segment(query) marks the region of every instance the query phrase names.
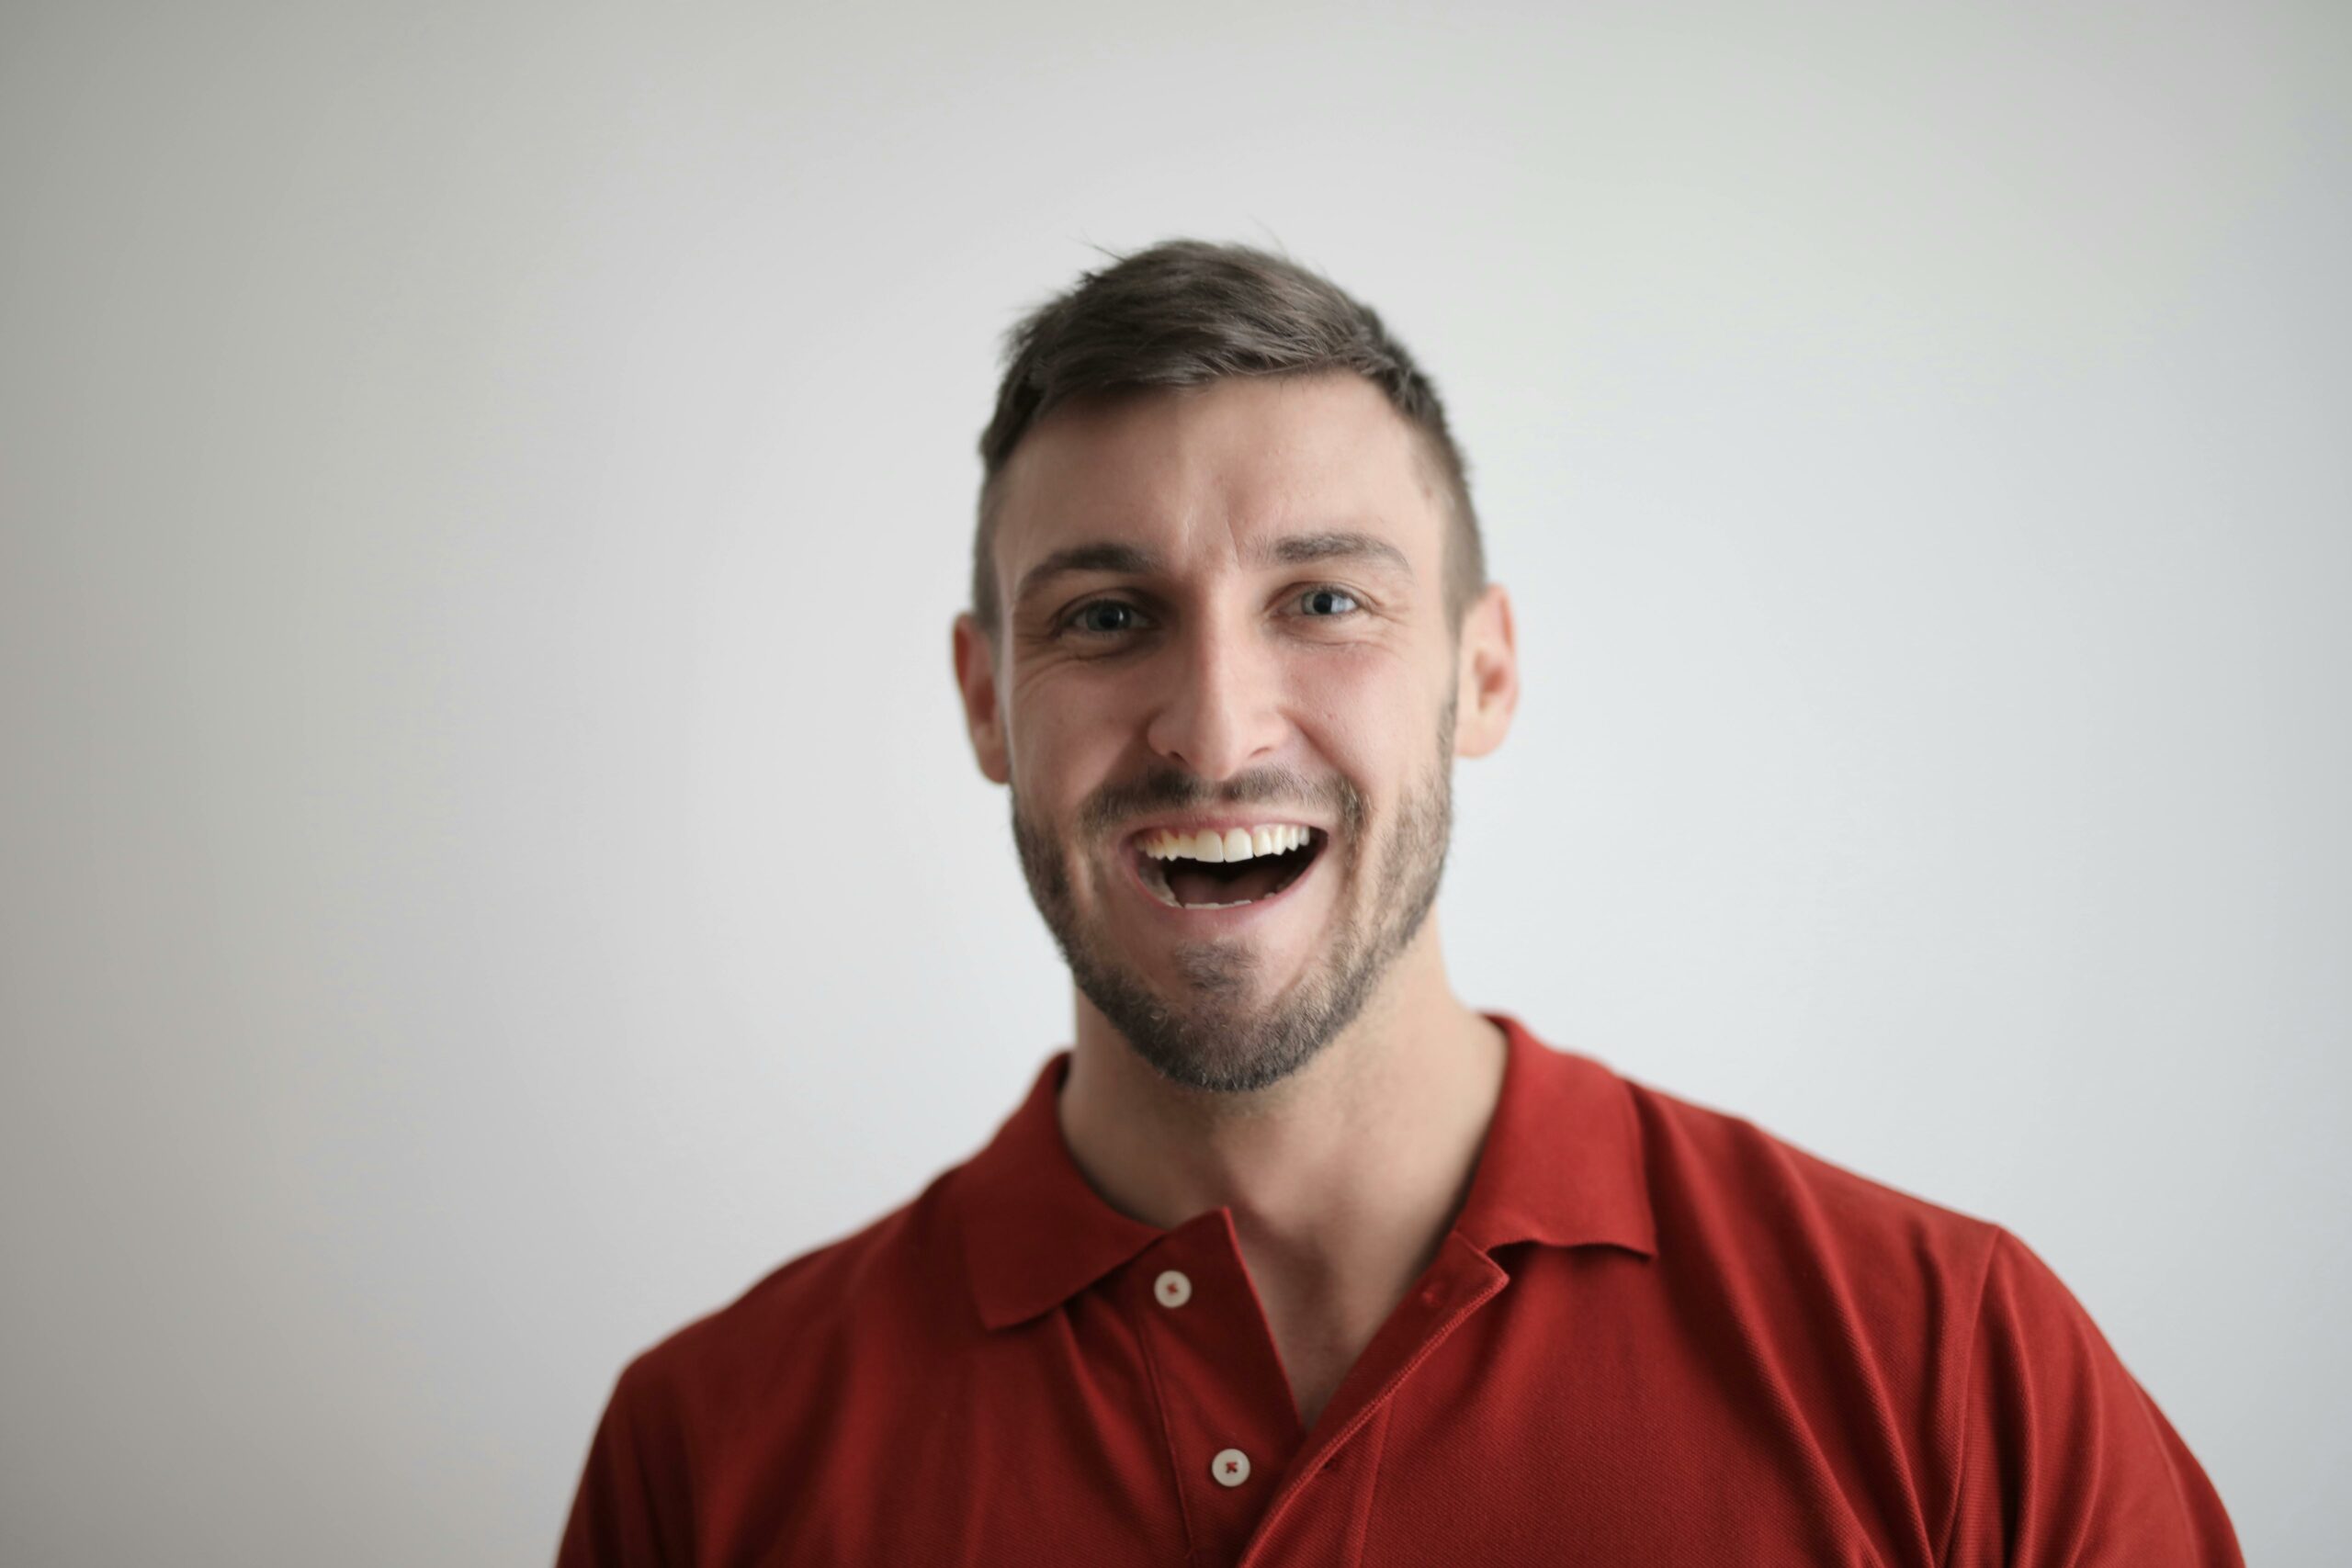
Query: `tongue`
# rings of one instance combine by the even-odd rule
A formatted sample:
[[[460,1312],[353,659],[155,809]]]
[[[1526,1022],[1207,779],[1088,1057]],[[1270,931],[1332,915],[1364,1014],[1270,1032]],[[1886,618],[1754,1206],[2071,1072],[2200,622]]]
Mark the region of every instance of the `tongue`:
[[[1253,900],[1272,892],[1283,873],[1285,857],[1266,856],[1246,862],[1215,865],[1183,860],[1171,863],[1168,873],[1169,888],[1178,903],[1187,905],[1234,903]]]

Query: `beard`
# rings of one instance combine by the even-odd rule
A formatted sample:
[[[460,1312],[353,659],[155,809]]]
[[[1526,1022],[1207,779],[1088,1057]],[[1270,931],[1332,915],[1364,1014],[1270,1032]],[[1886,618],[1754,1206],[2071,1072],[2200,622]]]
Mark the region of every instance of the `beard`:
[[[1241,1093],[1264,1089],[1297,1072],[1357,1018],[1385,974],[1418,934],[1434,903],[1450,840],[1452,743],[1455,704],[1450,697],[1440,721],[1433,767],[1402,799],[1382,845],[1365,844],[1366,802],[1355,786],[1338,777],[1319,787],[1287,771],[1268,770],[1239,775],[1220,787],[1179,771],[1157,770],[1133,784],[1106,786],[1082,805],[1068,839],[1024,814],[1017,786],[1012,792],[1012,829],[1031,895],[1081,992],[1153,1069],[1176,1085],[1216,1093]],[[1180,986],[1174,995],[1162,991],[1114,953],[1101,918],[1084,919],[1077,908],[1063,844],[1103,842],[1121,825],[1144,811],[1314,801],[1325,804],[1339,825],[1307,874],[1345,845],[1351,878],[1374,889],[1369,902],[1341,912],[1338,928],[1309,973],[1285,994],[1261,999],[1256,994],[1261,956],[1246,939],[1181,943],[1172,954]],[[1376,868],[1365,857],[1375,846],[1380,852]]]

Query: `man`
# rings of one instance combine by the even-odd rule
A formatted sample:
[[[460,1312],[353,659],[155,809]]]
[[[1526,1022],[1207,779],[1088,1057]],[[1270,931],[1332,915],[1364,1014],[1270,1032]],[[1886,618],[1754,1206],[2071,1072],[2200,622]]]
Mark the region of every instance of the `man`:
[[[596,1435],[560,1554],[561,1563],[2210,1563],[2239,1561],[2226,1516],[2196,1462],[2058,1280],[2006,1233],[1842,1173],[1749,1126],[1625,1081],[1453,996],[1430,912],[1448,841],[1451,762],[1500,744],[1519,691],[1510,601],[1486,575],[1463,465],[1432,387],[1373,314],[1317,275],[1254,250],[1176,242],[1091,275],[1017,328],[984,456],[971,609],[954,626],[954,667],[980,771],[1008,789],[1021,866],[1076,982],[1076,1036],[985,1150],[867,1230],[803,1257],[628,1366]]]

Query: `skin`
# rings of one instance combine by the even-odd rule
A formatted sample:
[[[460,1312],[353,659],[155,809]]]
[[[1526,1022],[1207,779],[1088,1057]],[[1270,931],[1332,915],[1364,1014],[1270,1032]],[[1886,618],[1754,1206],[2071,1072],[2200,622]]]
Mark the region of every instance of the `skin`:
[[[1009,787],[1041,874],[1057,884],[1064,940],[1200,1030],[1180,1037],[1184,1074],[1246,1087],[1204,1088],[1155,1066],[1079,988],[1074,1047],[1057,1115],[1073,1160],[1108,1203],[1162,1228],[1228,1206],[1305,1427],[1433,1257],[1464,1201],[1500,1090],[1501,1034],[1453,994],[1433,915],[1402,931],[1350,1019],[1315,1050],[1272,1055],[1262,1021],[1295,1012],[1383,920],[1384,870],[1410,864],[1453,757],[1481,757],[1502,742],[1517,702],[1517,663],[1509,595],[1490,584],[1452,625],[1443,592],[1448,507],[1419,435],[1366,380],[1338,375],[1230,380],[1058,410],[1026,435],[1004,471],[995,553],[1004,622],[993,637],[966,615],[953,629],[954,665],[976,759],[987,778]],[[1169,910],[1138,887],[1128,864],[1133,830],[1177,814],[1239,823],[1306,822],[1329,835],[1314,866],[1277,901],[1218,913]],[[1076,547],[1109,544],[1143,555],[1031,581],[1037,568]],[[1353,546],[1308,562],[1277,558],[1283,540],[1355,535]],[[1206,803],[1171,811],[1170,780]]]

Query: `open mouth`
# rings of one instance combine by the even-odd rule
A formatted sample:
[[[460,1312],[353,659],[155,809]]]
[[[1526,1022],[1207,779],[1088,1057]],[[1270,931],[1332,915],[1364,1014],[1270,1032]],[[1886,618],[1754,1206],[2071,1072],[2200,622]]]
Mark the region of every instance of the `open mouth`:
[[[1270,824],[1248,829],[1147,831],[1136,839],[1140,878],[1147,890],[1172,908],[1218,909],[1237,908],[1277,896],[1299,879],[1319,854],[1327,838],[1319,829],[1292,824]]]

